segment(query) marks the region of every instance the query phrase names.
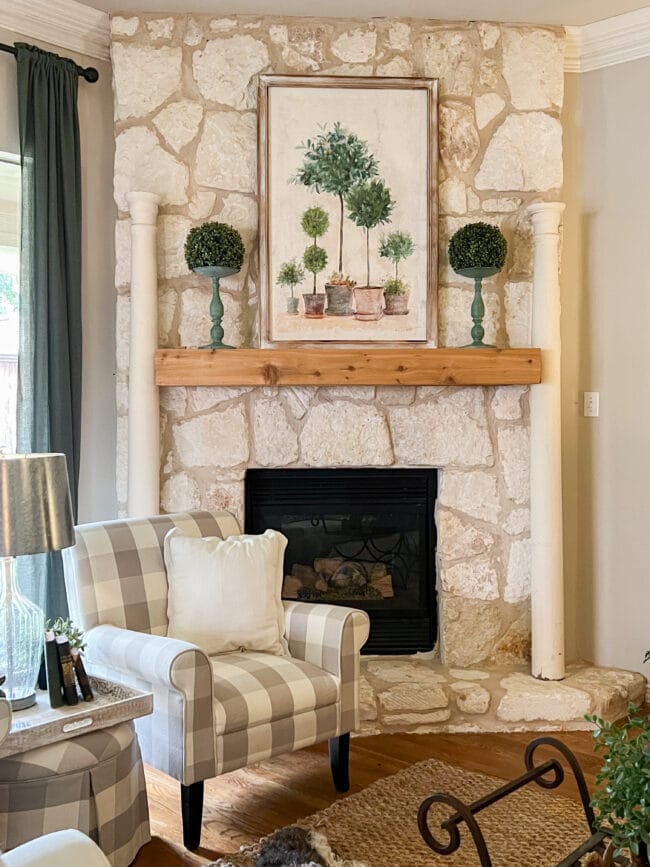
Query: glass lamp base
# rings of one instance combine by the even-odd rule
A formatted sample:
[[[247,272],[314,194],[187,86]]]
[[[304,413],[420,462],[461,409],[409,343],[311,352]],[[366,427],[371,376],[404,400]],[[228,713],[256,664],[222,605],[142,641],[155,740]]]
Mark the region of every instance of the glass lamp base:
[[[0,558],[0,674],[7,676],[2,688],[13,709],[20,710],[30,707],[36,702],[35,689],[43,651],[44,613],[21,593],[16,577],[15,558],[11,557]]]
[[[24,710],[35,705],[36,703],[36,694],[34,691],[32,694],[27,696],[15,699],[11,699],[10,702],[13,711],[19,711]]]

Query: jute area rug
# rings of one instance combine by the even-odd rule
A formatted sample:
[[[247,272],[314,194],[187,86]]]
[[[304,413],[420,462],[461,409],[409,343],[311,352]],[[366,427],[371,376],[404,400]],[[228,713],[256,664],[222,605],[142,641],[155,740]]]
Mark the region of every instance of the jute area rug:
[[[437,792],[449,792],[468,804],[502,784],[504,780],[464,770],[436,760],[427,760],[411,766],[394,775],[373,783],[361,792],[338,801],[328,808],[296,823],[322,833],[337,856],[344,861],[362,862],[370,867],[430,867],[434,865],[449,867],[481,867],[469,831],[462,825],[460,849],[453,855],[442,857],[430,850],[420,836],[417,826],[417,809],[424,798]],[[495,867],[550,867],[560,861],[589,836],[582,808],[578,802],[543,791],[533,784],[480,813],[477,818],[484,835]],[[259,843],[215,863],[221,867],[254,867]],[[450,815],[450,809],[436,806],[429,816],[429,826],[440,841],[448,842],[444,832],[436,833],[435,817],[444,818]]]

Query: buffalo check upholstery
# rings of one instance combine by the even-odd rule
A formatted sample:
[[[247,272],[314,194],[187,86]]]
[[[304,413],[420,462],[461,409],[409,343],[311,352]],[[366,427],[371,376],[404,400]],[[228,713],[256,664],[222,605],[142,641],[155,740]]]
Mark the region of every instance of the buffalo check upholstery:
[[[292,751],[354,730],[359,724],[359,653],[368,636],[369,620],[364,612],[339,606],[285,602],[285,631],[291,657],[241,651],[208,657],[199,647],[167,636],[167,585],[162,546],[167,530],[178,526],[186,535],[225,537],[242,532],[231,513],[191,512],[78,526],[75,547],[64,552],[65,573],[71,616],[86,632],[86,661],[92,673],[153,692],[154,713],[135,722],[143,754],[148,763],[189,785],[282,753]]]
[[[94,840],[104,852],[113,867],[127,867],[135,858],[139,850],[150,838],[148,809],[142,761],[133,723],[127,722],[0,759],[0,852],[7,851],[39,836],[55,831],[76,828]],[[0,719],[3,719],[3,706],[8,702],[0,702]]]

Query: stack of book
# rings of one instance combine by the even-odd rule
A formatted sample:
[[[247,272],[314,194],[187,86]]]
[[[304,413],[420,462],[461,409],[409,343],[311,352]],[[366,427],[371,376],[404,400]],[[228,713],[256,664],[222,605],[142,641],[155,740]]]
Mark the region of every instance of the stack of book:
[[[68,638],[64,635],[57,635],[51,630],[45,630],[45,665],[50,703],[53,708],[60,707],[65,704],[76,705],[79,700],[77,689],[77,682],[84,701],[92,701],[94,697],[86,671],[78,648],[71,648]]]

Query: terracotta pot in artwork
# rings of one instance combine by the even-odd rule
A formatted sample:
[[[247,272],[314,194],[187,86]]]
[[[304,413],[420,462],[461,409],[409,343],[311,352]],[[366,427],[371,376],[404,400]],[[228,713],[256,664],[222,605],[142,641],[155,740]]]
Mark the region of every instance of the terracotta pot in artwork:
[[[306,318],[323,318],[326,298],[325,293],[310,293],[308,294],[303,294],[304,308]]]
[[[382,315],[382,304],[383,286],[358,286],[354,288],[355,310],[355,319],[363,321],[375,321],[380,319]]]
[[[408,307],[409,293],[407,289],[405,292],[399,293],[384,293],[384,298],[385,302],[384,313],[387,315],[406,315],[409,311]]]

